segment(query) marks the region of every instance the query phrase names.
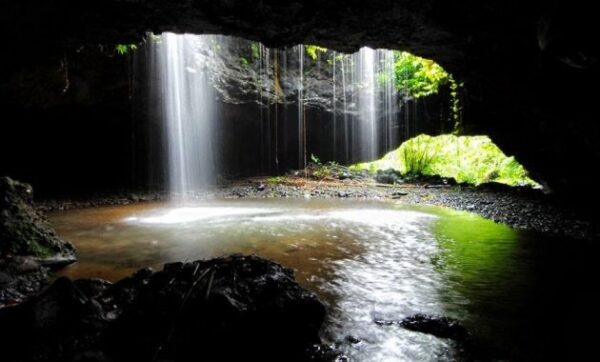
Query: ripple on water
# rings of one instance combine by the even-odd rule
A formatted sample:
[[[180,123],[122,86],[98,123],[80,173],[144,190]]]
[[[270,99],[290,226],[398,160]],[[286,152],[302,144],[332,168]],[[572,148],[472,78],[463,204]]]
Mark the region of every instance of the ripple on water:
[[[102,277],[115,280],[148,265],[158,267],[165,262],[208,258],[232,253],[257,254],[294,268],[299,282],[317,293],[328,306],[328,316],[323,331],[324,338],[331,343],[344,341],[348,335],[358,339],[358,343],[343,342],[339,346],[346,354],[359,361],[448,360],[454,357],[454,347],[450,341],[407,330],[395,325],[381,326],[374,323],[374,319],[397,320],[418,313],[448,316],[476,325],[483,320],[493,330],[502,328],[498,319],[506,319],[508,315],[495,316],[487,304],[504,293],[502,279],[512,277],[513,269],[502,267],[507,260],[514,265],[520,265],[514,254],[516,234],[513,230],[463,213],[456,213],[433,208],[407,208],[387,203],[312,200],[246,200],[242,201],[216,201],[206,204],[173,207],[167,204],[148,204],[68,211],[52,215],[51,220],[61,236],[74,242],[79,251],[80,262],[66,269],[65,273],[74,277]]]

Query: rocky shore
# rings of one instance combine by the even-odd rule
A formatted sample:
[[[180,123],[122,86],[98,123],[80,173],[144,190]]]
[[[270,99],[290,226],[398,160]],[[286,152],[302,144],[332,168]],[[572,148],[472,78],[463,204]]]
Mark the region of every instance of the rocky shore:
[[[103,280],[58,278],[50,286],[51,270],[74,260],[74,246],[55,235],[44,218],[44,212],[81,208],[168,200],[172,195],[164,193],[130,193],[95,197],[82,200],[46,200],[34,205],[30,186],[2,177],[0,240],[0,344],[3,360],[12,361],[64,360],[69,361],[119,361],[142,360],[185,361],[201,356],[207,360],[259,359],[265,361],[324,361],[345,360],[334,345],[323,345],[318,333],[325,317],[325,308],[315,295],[297,284],[292,271],[274,262],[251,256],[233,256],[201,261],[166,264],[161,271],[142,269],[131,276],[113,284]],[[437,205],[477,213],[489,219],[523,229],[571,238],[592,239],[599,235],[591,220],[535,190],[507,188],[499,185],[471,187],[449,183],[445,180],[394,184],[378,183],[368,179],[345,179],[313,180],[300,177],[271,177],[238,180],[206,192],[188,196],[198,199],[277,198],[327,198],[377,200],[412,205]],[[491,352],[481,346],[459,322],[443,317],[416,315],[397,321],[373,321],[382,327],[395,326],[455,341],[458,353],[468,359],[487,359]]]
[[[443,180],[396,184],[384,184],[365,179],[361,180],[313,180],[297,177],[278,177],[250,178],[236,181],[217,187],[210,191],[193,195],[197,200],[221,198],[333,198],[389,201],[409,205],[430,205],[439,206],[476,213],[488,219],[520,229],[549,234],[555,236],[587,240],[600,238],[600,231],[593,221],[593,216],[572,208],[564,203],[540,191],[527,188],[514,188],[497,184],[489,184],[476,187],[447,183]],[[42,200],[39,204],[39,209],[45,212],[70,209],[168,200],[170,195],[163,192],[141,192],[116,195],[102,195],[86,199],[62,200]]]

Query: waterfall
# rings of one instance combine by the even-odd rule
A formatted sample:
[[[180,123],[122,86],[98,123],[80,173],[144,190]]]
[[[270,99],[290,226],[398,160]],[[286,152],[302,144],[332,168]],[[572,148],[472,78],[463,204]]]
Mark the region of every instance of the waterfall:
[[[359,85],[358,96],[358,109],[361,122],[360,133],[360,155],[361,159],[370,160],[377,158],[378,143],[377,136],[377,117],[375,79],[375,50],[363,46],[359,51],[358,56],[357,69]]]
[[[297,87],[298,101],[297,99],[298,107],[298,162],[300,168],[305,168],[307,160],[306,159],[306,127],[304,113],[304,50],[304,46],[302,45],[297,46],[298,52],[298,62],[299,66],[298,73],[298,82]]]
[[[396,132],[394,132],[394,120],[396,119],[398,110],[398,98],[395,83],[394,54],[391,50],[377,50],[377,59],[382,70],[380,74],[382,74],[378,83],[379,88],[378,93],[382,95],[382,107],[383,119],[381,123],[384,127],[383,131],[384,149],[389,150],[395,146],[397,139],[393,139]]]
[[[398,93],[395,88],[394,69],[394,52],[364,47],[352,55],[301,45],[272,50],[259,43],[225,36],[164,33],[160,35],[150,35],[148,44],[151,94],[151,105],[159,115],[165,142],[160,152],[164,153],[160,161],[165,165],[165,174],[169,189],[175,195],[188,195],[214,184],[218,171],[227,176],[230,161],[247,160],[254,162],[252,172],[270,173],[275,170],[282,171],[292,167],[305,168],[309,155],[314,154],[323,160],[349,163],[372,160],[398,144]],[[217,171],[217,156],[224,162]],[[238,136],[236,144],[230,142]],[[237,129],[244,129],[236,136]]]
[[[336,90],[336,53],[334,50],[333,54],[332,69],[332,108],[333,136],[333,158],[336,159],[337,157],[337,122],[336,95],[337,97]]]
[[[174,194],[184,196],[207,187],[214,183],[216,171],[213,156],[213,125],[218,115],[216,107],[214,91],[209,82],[209,73],[205,66],[207,53],[209,56],[212,44],[210,36],[178,35],[171,33],[164,33],[151,42],[151,50],[156,61],[152,66],[151,72],[157,79],[158,88],[153,90],[158,101],[166,138],[168,181],[170,191]]]
[[[344,122],[343,132],[345,156],[346,162],[366,161],[375,159],[382,153],[396,146],[397,140],[398,93],[395,86],[394,51],[380,49],[376,50],[363,46],[357,53],[341,57],[339,72],[341,76],[341,95],[335,92],[336,78],[334,74],[334,94],[340,97]]]
[[[344,143],[345,159],[346,163],[350,162],[351,158],[350,157],[350,140],[349,135],[348,110],[346,88],[346,78],[345,74],[346,62],[345,58],[342,58],[341,61],[342,89],[343,101],[343,111],[344,133]]]

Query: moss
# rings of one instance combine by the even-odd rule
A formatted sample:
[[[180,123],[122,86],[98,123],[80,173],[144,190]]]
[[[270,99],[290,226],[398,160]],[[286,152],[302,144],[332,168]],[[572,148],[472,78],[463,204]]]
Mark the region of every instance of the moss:
[[[324,53],[327,52],[327,48],[322,47],[314,45],[305,45],[305,48],[306,52],[310,58],[315,62],[318,58],[318,52]]]
[[[51,256],[54,254],[49,248],[42,245],[36,242],[32,242],[29,246],[29,250],[27,250],[20,254],[26,254],[33,255],[44,258],[47,257]]]
[[[372,162],[360,163],[350,167],[355,170],[367,170],[371,173],[392,168],[399,171],[404,175],[414,175],[437,176],[448,178],[454,178],[457,182],[477,185],[482,183],[491,182],[501,183],[513,186],[539,186],[536,182],[529,178],[526,169],[513,157],[508,157],[486,136],[467,136],[445,135],[436,136],[420,135],[405,142],[397,149],[388,153],[381,159]]]

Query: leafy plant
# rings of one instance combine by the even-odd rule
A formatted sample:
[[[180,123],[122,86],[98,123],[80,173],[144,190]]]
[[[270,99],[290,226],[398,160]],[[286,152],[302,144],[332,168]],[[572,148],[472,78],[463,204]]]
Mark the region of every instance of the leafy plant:
[[[317,165],[321,166],[322,164],[319,158],[315,155],[311,153],[311,161],[316,165]]]
[[[406,93],[406,95],[412,98],[417,98],[433,94],[437,92],[441,86],[450,80],[450,75],[438,64],[431,60],[419,57],[410,53],[397,50],[394,54],[395,59],[394,66],[394,70],[397,89]]]
[[[135,44],[117,44],[116,46],[115,44],[115,49],[116,53],[120,55],[124,55],[128,53],[129,51],[133,51],[137,50],[137,45]]]
[[[311,168],[312,169],[311,174],[314,178],[322,179],[323,178],[339,174],[345,171],[347,169],[343,166],[342,166],[336,162],[330,161],[325,164],[315,155],[311,153],[311,159],[312,163]]]
[[[412,175],[422,175],[428,172],[435,155],[436,150],[434,149],[436,145],[430,142],[426,142],[422,139],[416,138],[411,142],[407,142],[400,150],[400,156],[404,166],[404,173]]]

